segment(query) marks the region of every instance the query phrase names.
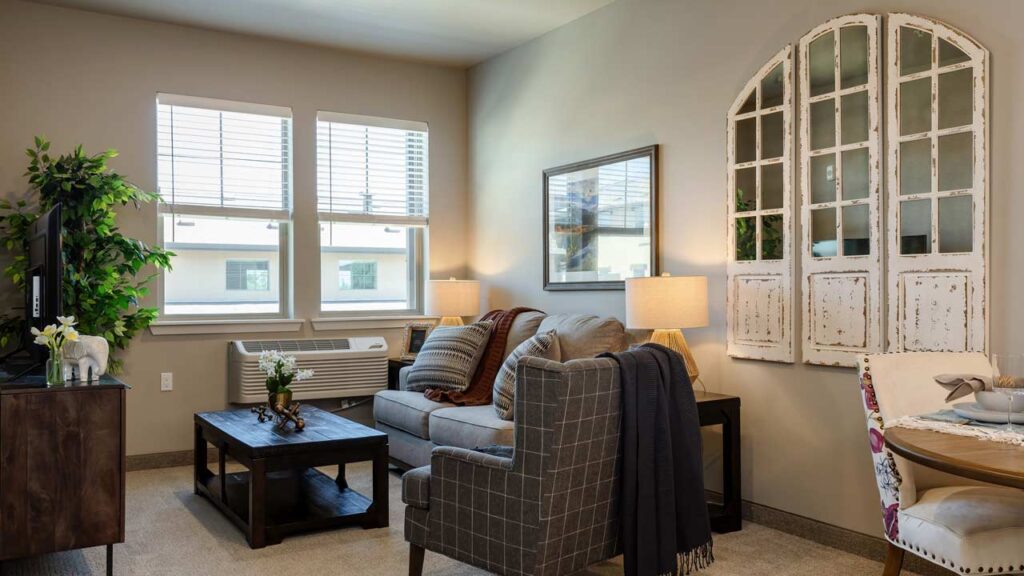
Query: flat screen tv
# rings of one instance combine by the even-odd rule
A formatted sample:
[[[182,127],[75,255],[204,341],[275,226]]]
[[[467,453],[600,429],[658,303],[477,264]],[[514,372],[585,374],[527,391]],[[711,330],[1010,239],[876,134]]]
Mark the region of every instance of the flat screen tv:
[[[57,316],[62,315],[62,287],[63,275],[61,206],[58,204],[41,216],[31,225],[29,239],[28,267],[26,273],[25,311],[26,319],[26,333],[22,338],[33,364],[41,367],[45,362],[48,353],[45,347],[34,344],[29,330],[33,327],[40,329],[47,325],[56,323]]]

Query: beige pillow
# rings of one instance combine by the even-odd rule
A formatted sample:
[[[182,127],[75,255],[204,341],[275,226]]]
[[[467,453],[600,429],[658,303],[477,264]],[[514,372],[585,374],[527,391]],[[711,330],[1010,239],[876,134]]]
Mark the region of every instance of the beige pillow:
[[[562,362],[576,359],[591,358],[605,352],[618,352],[626,349],[627,345],[626,333],[621,322],[611,317],[600,318],[593,315],[571,314],[556,314],[547,316],[541,323],[538,329],[538,333],[555,330],[558,335]]]

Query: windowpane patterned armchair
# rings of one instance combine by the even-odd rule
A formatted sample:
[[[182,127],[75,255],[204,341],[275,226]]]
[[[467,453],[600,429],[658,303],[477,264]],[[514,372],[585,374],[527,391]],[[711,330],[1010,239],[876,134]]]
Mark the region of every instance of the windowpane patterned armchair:
[[[938,374],[992,374],[987,356],[979,353],[930,353],[868,354],[859,361],[859,370],[875,474],[880,494],[885,536],[889,543],[885,576],[897,576],[900,572],[905,550],[960,574],[1024,574],[1024,491],[979,483],[935,471],[912,463],[892,453],[884,444],[885,425],[902,416],[930,413],[948,407],[945,403],[946,392],[932,380]]]
[[[405,535],[411,546],[410,574],[421,573],[424,550],[430,550],[495,573],[510,575],[560,575],[574,572],[618,554],[618,524],[617,511],[620,414],[620,384],[617,364],[609,359],[572,360],[565,364],[529,357],[518,363],[513,458],[507,458],[454,447],[437,447],[432,452],[431,465],[410,471],[403,479],[403,500],[406,506]]]

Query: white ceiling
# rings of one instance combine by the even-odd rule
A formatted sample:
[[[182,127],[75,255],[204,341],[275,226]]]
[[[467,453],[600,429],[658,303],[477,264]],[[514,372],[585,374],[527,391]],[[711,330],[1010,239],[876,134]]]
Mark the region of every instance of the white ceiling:
[[[460,65],[471,65],[519,45],[610,3],[613,0],[37,0],[43,3],[100,12],[264,36],[407,58]]]

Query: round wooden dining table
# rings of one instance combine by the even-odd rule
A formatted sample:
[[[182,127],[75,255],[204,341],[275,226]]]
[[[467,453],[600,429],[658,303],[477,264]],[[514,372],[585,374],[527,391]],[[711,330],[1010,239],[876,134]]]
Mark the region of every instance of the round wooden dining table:
[[[898,428],[888,428],[884,434],[885,445],[894,453],[910,461],[945,472],[985,482],[1024,489],[1024,447],[1011,444],[925,430]]]

